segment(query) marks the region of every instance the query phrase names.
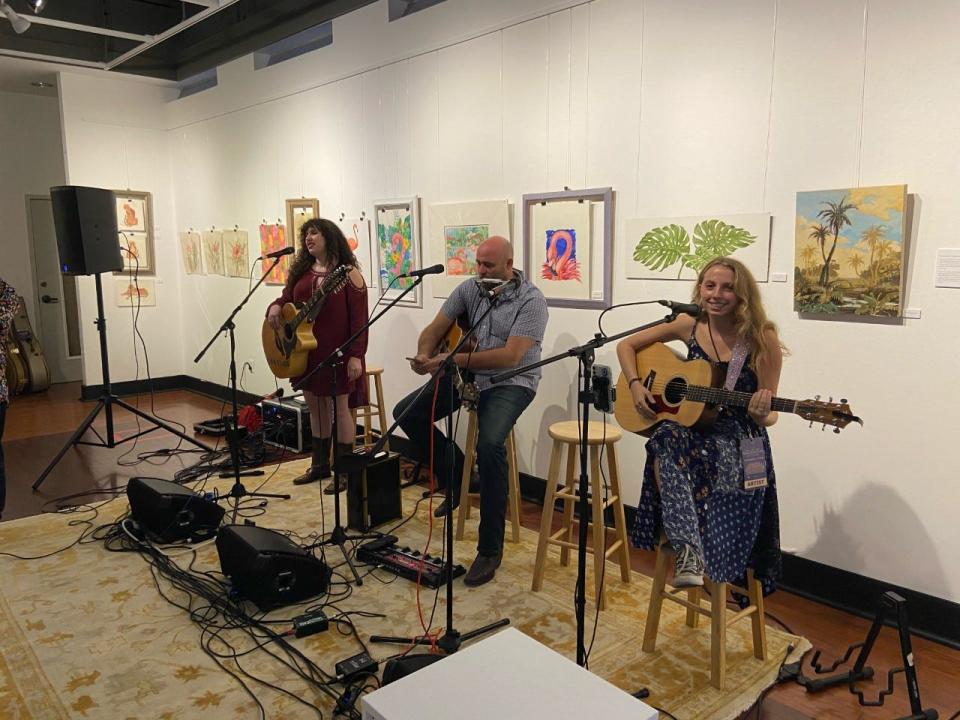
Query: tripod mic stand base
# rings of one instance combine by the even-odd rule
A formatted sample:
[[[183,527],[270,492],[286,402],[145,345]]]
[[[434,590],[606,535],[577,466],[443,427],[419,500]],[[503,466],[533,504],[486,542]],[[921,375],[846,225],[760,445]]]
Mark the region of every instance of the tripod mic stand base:
[[[509,618],[504,618],[463,634],[454,629],[449,629],[436,641],[436,645],[448,655],[458,651],[462,643],[501,627],[507,626],[510,622]],[[435,643],[430,639],[423,637],[405,637],[373,635],[369,638],[371,642],[398,644],[431,645]]]

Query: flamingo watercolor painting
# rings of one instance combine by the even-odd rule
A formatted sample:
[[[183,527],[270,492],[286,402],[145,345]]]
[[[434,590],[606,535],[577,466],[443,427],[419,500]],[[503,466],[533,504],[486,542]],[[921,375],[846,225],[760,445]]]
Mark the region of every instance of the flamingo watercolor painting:
[[[489,237],[489,225],[467,225],[463,226],[444,226],[444,239],[446,275],[451,276],[469,276],[476,275],[476,251],[479,245]]]
[[[546,280],[553,281],[573,280],[582,283],[576,250],[576,229],[552,229],[546,231],[546,247],[545,260],[541,267],[541,277]]]

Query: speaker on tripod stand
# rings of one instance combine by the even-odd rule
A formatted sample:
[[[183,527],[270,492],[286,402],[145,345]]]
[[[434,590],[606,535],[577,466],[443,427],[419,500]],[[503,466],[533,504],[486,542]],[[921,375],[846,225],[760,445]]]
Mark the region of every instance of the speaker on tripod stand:
[[[95,323],[98,329],[102,372],[103,392],[96,405],[33,484],[32,488],[35,492],[71,446],[82,444],[113,448],[122,443],[161,428],[209,452],[212,448],[195,440],[173,427],[125,402],[112,393],[109,368],[101,273],[122,270],[124,266],[120,248],[116,214],[116,198],[112,191],[99,188],[72,186],[51,187],[51,198],[61,271],[69,275],[95,275],[98,316]],[[113,406],[119,406],[150,423],[152,427],[118,441],[114,436]],[[105,411],[106,437],[102,437],[92,425],[101,410]],[[92,430],[100,442],[89,442],[81,439],[88,429]]]

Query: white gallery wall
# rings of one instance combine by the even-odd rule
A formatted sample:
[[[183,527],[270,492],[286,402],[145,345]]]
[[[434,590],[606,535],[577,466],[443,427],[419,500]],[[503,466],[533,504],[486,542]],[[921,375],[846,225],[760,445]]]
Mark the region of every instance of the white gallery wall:
[[[24,297],[34,331],[39,334],[30,232],[28,217],[27,197],[49,195],[49,187],[64,183],[63,153],[60,137],[59,108],[57,98],[31,94],[0,92],[0,219],[2,230],[0,234],[0,275]]]
[[[513,205],[517,263],[522,266],[521,216],[515,211],[523,193],[610,185],[616,192],[616,238],[611,263],[623,258],[625,218],[766,212],[774,215],[770,270],[791,280],[763,284],[763,297],[789,348],[779,395],[846,397],[867,423],[834,436],[786,415],[772,431],[780,497],[783,546],[803,557],[960,602],[956,473],[951,450],[956,423],[957,291],[933,288],[935,250],[960,244],[952,230],[960,173],[960,47],[955,41],[960,5],[950,0],[907,4],[891,0],[599,0],[449,1],[388,26],[384,1],[334,21],[334,45],[258,72],[248,56],[220,68],[218,88],[171,103],[157,86],[65,75],[61,85],[69,182],[152,191],[157,216],[159,305],[142,319],[156,375],[184,372],[224,384],[229,350],[222,339],[198,368],[191,360],[246,290],[246,280],[185,275],[176,255],[176,231],[237,226],[250,232],[252,258],[257,254],[257,227],[283,216],[285,198],[316,197],[325,216],[370,214],[375,200],[419,194],[424,203],[507,198]],[[797,190],[907,182],[914,204],[906,305],[922,310],[921,319],[899,323],[799,319],[792,309],[794,201]],[[575,417],[577,367],[566,359],[545,369],[539,394],[518,425],[521,470],[542,477],[547,473],[549,422]],[[419,384],[404,359],[442,302],[431,297],[428,278],[423,309],[396,309],[372,331],[368,362],[384,366],[388,406]],[[265,307],[279,288],[261,288],[237,319],[238,361],[253,360],[245,389],[265,393],[275,386],[262,359],[258,334]],[[597,312],[553,308],[544,345],[545,356],[584,342],[596,332]],[[625,280],[620,261],[614,268],[614,301],[690,297],[690,282]],[[637,503],[644,439],[630,435],[618,444],[627,503]],[[611,313],[603,323],[610,334],[660,317],[659,311],[641,306]],[[115,375],[116,380],[134,377],[119,340]],[[597,361],[616,367],[613,347],[600,352]],[[95,336],[85,327],[84,351],[90,359]],[[423,265],[438,262],[425,243]],[[98,382],[97,369],[88,367],[86,382]]]

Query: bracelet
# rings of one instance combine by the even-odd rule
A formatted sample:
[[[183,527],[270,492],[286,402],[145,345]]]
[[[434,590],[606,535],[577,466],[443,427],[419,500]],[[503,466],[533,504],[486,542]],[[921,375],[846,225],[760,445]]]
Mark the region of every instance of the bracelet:
[[[638,377],[635,377],[628,382],[628,387],[633,386],[631,385],[635,382],[639,382],[642,380]]]

